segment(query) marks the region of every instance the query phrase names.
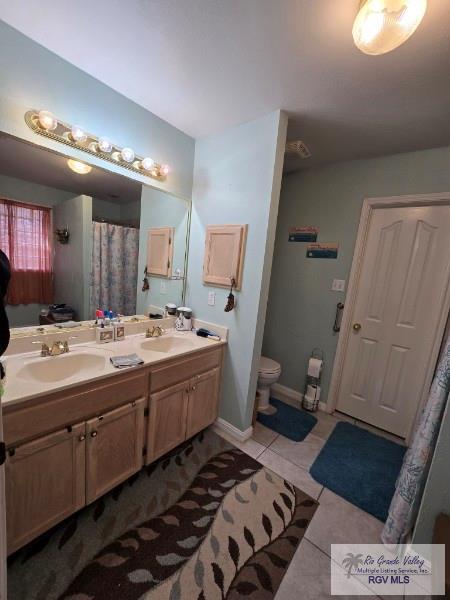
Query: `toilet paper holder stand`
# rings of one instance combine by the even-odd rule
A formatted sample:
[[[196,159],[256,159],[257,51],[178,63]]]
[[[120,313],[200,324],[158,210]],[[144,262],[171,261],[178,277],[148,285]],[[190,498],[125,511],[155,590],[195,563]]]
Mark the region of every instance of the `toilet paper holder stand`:
[[[321,375],[323,368],[323,351],[319,348],[314,348],[308,360],[307,374],[306,376],[304,392],[302,402],[302,408],[310,412],[316,412],[318,409],[320,398],[321,386],[320,388]],[[316,359],[322,361],[322,367],[317,377],[310,375],[308,372],[309,363],[311,359]]]

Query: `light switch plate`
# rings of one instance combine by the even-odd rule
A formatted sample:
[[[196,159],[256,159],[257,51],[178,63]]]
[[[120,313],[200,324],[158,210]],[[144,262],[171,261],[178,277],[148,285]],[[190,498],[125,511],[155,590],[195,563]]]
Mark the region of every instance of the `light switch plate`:
[[[214,306],[215,304],[215,292],[211,291],[209,292],[208,293],[208,305],[210,306]]]
[[[166,294],[166,283],[165,281],[161,281],[160,286],[160,293],[162,294]]]
[[[345,286],[346,282],[345,280],[337,279],[333,279],[333,280],[331,288],[332,291],[344,292],[345,290]]]

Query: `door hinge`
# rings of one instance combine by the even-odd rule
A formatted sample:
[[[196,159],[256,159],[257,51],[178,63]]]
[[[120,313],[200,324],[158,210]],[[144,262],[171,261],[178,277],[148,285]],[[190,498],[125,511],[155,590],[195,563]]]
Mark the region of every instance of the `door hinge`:
[[[0,466],[4,464],[6,459],[6,445],[4,441],[0,442]]]
[[[145,456],[146,456],[147,452],[147,448],[145,445],[143,448],[142,455]]]
[[[144,409],[144,417],[145,417],[149,416],[149,409],[148,407]]]
[[[168,260],[167,263],[167,268],[170,268],[170,260]]]

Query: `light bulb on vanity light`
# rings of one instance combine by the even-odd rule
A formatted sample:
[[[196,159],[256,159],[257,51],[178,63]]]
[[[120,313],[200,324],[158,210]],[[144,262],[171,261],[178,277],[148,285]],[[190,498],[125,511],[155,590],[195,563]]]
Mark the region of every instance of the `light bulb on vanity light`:
[[[108,138],[104,137],[100,137],[98,141],[98,148],[101,152],[105,153],[109,153],[111,152],[113,148],[112,144]]]
[[[128,147],[126,147],[121,150],[120,155],[121,160],[128,163],[132,163],[133,162],[135,158],[135,154],[134,150]]]
[[[73,141],[77,143],[82,143],[86,141],[87,137],[87,135],[85,131],[80,127],[76,125],[75,125],[71,127],[71,132],[70,136]]]
[[[427,6],[427,0],[366,0],[362,4],[353,25],[352,33],[355,45],[363,52],[370,55],[377,55],[389,52],[401,45],[414,33],[424,16]]]
[[[58,122],[56,118],[50,111],[43,110],[38,113],[38,118],[39,124],[44,130],[51,131],[57,128]]]
[[[146,157],[142,159],[141,164],[142,169],[143,169],[147,171],[151,171],[153,168],[155,164],[155,162],[152,158],[148,157]]]
[[[92,168],[91,166],[85,163],[72,159],[67,159],[67,163],[70,169],[74,172],[78,174],[87,174],[91,172]]]
[[[161,172],[163,176],[167,176],[170,171],[170,169],[169,165],[165,164],[161,166]]]

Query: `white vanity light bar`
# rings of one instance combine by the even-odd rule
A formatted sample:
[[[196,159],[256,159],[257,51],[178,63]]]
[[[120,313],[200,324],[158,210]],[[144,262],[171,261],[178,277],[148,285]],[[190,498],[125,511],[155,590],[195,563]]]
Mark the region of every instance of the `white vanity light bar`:
[[[101,158],[107,161],[143,175],[160,180],[165,179],[169,172],[169,165],[160,164],[149,157],[142,157],[135,154],[134,150],[128,147],[120,147],[115,145],[105,137],[97,137],[85,131],[79,125],[71,125],[59,120],[50,112],[45,110],[39,111],[31,110],[25,113],[25,122],[35,133]]]

